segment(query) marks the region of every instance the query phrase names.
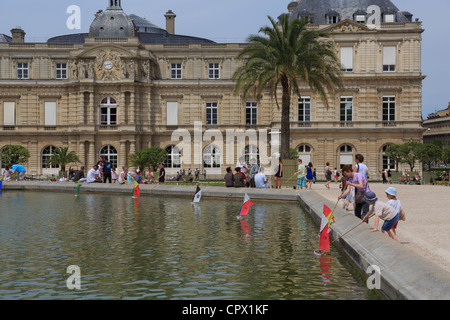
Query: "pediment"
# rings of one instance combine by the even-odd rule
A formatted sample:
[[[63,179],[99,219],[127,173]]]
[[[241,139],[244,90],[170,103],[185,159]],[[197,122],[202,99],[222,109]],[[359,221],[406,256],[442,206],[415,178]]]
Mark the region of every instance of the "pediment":
[[[330,26],[324,29],[324,31],[326,31],[330,33],[350,33],[369,32],[373,32],[374,30],[369,28],[364,24],[358,23],[352,20],[348,19],[346,19]]]

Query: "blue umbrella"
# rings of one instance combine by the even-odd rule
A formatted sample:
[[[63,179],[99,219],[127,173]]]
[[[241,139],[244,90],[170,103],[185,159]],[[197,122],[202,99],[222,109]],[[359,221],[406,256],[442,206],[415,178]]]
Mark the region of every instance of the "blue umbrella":
[[[13,171],[16,172],[24,172],[27,170],[21,165],[13,165],[12,168]]]

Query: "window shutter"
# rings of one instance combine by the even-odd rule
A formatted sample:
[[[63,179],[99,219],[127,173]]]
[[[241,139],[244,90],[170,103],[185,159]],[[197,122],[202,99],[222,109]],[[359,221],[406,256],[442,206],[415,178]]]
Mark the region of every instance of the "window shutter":
[[[394,46],[387,46],[383,47],[383,65],[396,65],[396,47]]]
[[[15,102],[4,102],[4,125],[15,125]]]
[[[167,125],[169,126],[178,125],[178,102],[167,102],[166,106],[167,116]]]
[[[340,50],[341,57],[341,61],[342,69],[347,70],[353,70],[353,47],[341,47]]]
[[[45,102],[45,120],[44,125],[47,126],[56,126],[56,102]]]

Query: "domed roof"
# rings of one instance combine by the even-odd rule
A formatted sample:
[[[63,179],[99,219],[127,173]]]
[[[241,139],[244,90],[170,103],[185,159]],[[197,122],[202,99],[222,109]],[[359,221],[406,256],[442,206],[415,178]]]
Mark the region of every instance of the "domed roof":
[[[111,1],[111,5],[104,11],[99,11],[96,16],[90,27],[90,31],[89,33],[90,37],[133,37],[135,34],[135,28],[133,23],[129,16],[125,14],[120,6],[120,2],[113,5],[113,1]]]
[[[411,16],[407,16],[404,12],[402,12],[393,4],[391,0],[301,0],[290,16],[290,19],[295,19],[309,16],[314,24],[327,24],[327,13],[334,11],[339,14],[340,20],[350,19],[353,20],[355,12],[366,12],[368,7],[372,5],[376,5],[380,7],[382,16],[384,14],[395,14],[395,22],[406,22],[411,21]]]

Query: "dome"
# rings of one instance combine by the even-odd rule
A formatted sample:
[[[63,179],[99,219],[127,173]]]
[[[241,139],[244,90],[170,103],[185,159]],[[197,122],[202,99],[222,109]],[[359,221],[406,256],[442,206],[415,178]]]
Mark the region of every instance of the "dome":
[[[111,0],[110,6],[104,11],[99,11],[96,16],[90,27],[90,31],[89,33],[90,37],[131,37],[135,36],[135,30],[133,22],[127,14],[125,14],[120,6],[120,2],[118,3]]]
[[[395,22],[406,22],[411,21],[411,17],[407,16],[394,5],[391,0],[301,0],[290,16],[290,19],[296,19],[308,16],[312,19],[312,23],[317,24],[328,24],[327,16],[331,11],[339,14],[340,21],[347,19],[353,20],[355,12],[367,12],[367,8],[372,5],[377,5],[381,10],[381,14],[391,14],[395,15]]]

